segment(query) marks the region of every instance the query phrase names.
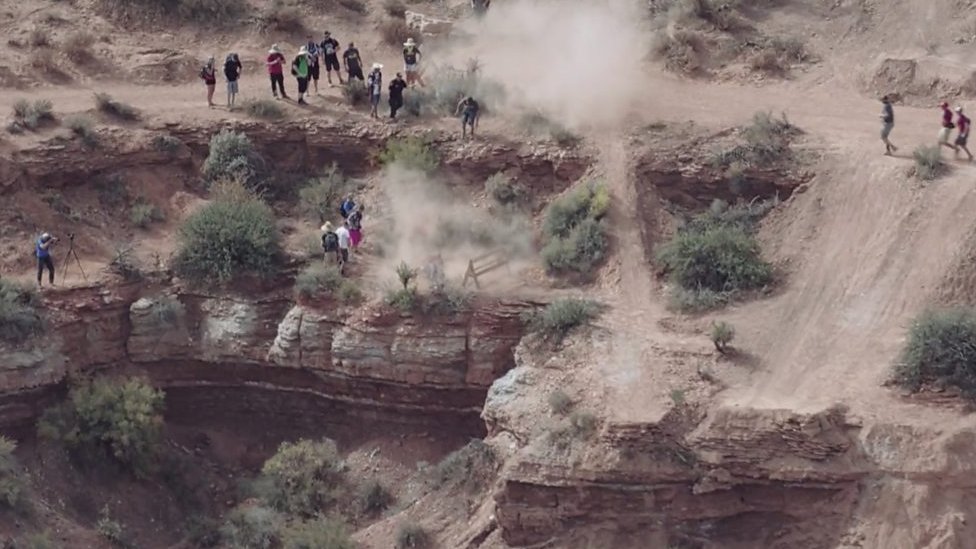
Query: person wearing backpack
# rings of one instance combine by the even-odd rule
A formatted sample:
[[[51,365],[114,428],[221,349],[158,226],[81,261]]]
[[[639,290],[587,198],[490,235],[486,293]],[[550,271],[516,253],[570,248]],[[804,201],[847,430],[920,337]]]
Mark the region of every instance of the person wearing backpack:
[[[351,249],[357,249],[362,239],[362,222],[364,210],[363,205],[358,205],[348,217],[348,221]]]
[[[334,230],[331,222],[327,222],[320,228],[323,232],[321,239],[324,255],[324,260],[329,261],[330,254],[334,255],[337,264],[341,264],[341,256],[339,250],[339,241],[338,236]]]
[[[207,88],[207,101],[210,108],[214,107],[213,99],[216,83],[215,59],[212,55],[201,70],[199,76],[204,82]]]
[[[237,53],[230,53],[225,60],[224,72],[227,82],[227,94],[228,98],[227,103],[228,107],[232,107],[236,100],[236,96],[239,92],[238,81],[240,77],[242,69],[242,64]]]
[[[310,69],[310,61],[307,48],[306,46],[302,46],[298,54],[293,61],[291,67],[291,74],[296,77],[298,88],[298,104],[303,105],[307,104],[304,97],[308,89],[308,80]]]

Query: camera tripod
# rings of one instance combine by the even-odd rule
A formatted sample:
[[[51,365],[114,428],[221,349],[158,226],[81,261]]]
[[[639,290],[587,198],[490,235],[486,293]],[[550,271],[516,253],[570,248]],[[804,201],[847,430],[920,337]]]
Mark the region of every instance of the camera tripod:
[[[71,259],[74,259],[85,281],[88,282],[87,276],[84,270],[81,262],[76,251],[73,249],[75,236],[73,232],[68,234],[69,242],[69,247],[65,257],[65,264],[62,278],[65,282],[67,279],[68,270],[71,264]]]

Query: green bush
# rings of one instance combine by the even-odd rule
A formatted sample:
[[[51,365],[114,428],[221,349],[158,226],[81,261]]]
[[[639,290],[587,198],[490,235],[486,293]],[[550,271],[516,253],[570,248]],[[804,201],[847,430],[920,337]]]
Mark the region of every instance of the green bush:
[[[432,149],[429,143],[418,137],[408,137],[404,138],[392,139],[387,142],[385,149],[379,155],[380,162],[386,166],[396,165],[428,174],[434,173],[440,163],[437,155]]]
[[[908,338],[895,369],[895,382],[916,392],[925,385],[938,385],[954,387],[970,400],[976,400],[976,310],[969,308],[928,311],[916,318],[909,331]]]
[[[590,184],[553,201],[547,209],[543,225],[543,232],[545,243],[541,254],[547,270],[554,273],[576,272],[582,274],[588,274],[604,259],[608,244],[602,219],[609,209],[610,197],[608,190],[601,184]]]
[[[572,409],[574,402],[570,396],[560,389],[557,389],[550,393],[547,400],[551,411],[555,414],[560,415],[565,415]]]
[[[223,525],[220,530],[222,542],[226,544],[230,549],[271,549],[277,546],[284,520],[278,513],[265,507],[257,506],[249,506],[245,507],[237,507],[228,514]]]
[[[723,354],[727,352],[735,335],[735,330],[732,325],[723,321],[712,323],[711,338],[713,344],[718,351]]]
[[[245,191],[238,185],[227,184],[221,194],[187,218],[179,230],[179,246],[175,260],[175,268],[182,276],[199,281],[215,281],[223,283],[245,273],[265,275],[274,272],[280,252],[279,238],[272,210],[261,199]]]
[[[144,229],[154,222],[162,221],[165,217],[161,209],[155,205],[145,201],[140,201],[133,205],[130,210],[130,220],[133,225]]]
[[[267,460],[263,466],[261,474],[265,492],[261,497],[274,509],[291,514],[312,516],[322,511],[336,501],[343,479],[344,464],[340,458],[335,443],[327,438],[318,441],[302,440],[292,443],[286,442],[281,444],[276,454]]]
[[[525,130],[534,135],[547,135],[560,146],[571,147],[578,145],[582,141],[582,137],[567,128],[558,122],[553,120],[540,111],[530,111],[520,116],[519,121],[519,125]]]
[[[95,36],[86,30],[78,30],[69,34],[63,41],[62,46],[65,55],[71,60],[77,63],[84,63],[90,61],[94,56],[91,48],[96,41]]]
[[[155,150],[172,155],[178,152],[183,146],[183,142],[179,139],[173,136],[165,134],[161,134],[154,137],[152,141],[152,146]]]
[[[92,119],[83,115],[75,115],[65,119],[65,125],[75,136],[79,137],[84,145],[90,149],[98,145],[98,137]]]
[[[347,532],[347,526],[338,520],[324,517],[320,517],[310,520],[290,523],[281,533],[282,549],[356,549],[357,545],[352,540]]]
[[[342,276],[335,265],[323,265],[319,261],[302,270],[295,279],[295,291],[297,296],[302,299],[310,299],[322,295],[333,295],[341,301],[355,301],[361,297],[361,292],[354,282]]]
[[[459,101],[466,96],[473,96],[479,102],[481,114],[491,113],[507,100],[505,87],[497,81],[486,78],[481,75],[478,60],[473,58],[464,69],[445,67],[426,77],[426,87],[415,90],[405,96],[404,110],[415,116],[431,115],[440,116],[455,116]],[[391,36],[401,32],[412,33],[409,29],[401,31],[397,27],[406,27],[404,21],[394,21],[390,30]],[[397,45],[404,41],[398,40]]]
[[[384,9],[389,16],[395,18],[404,18],[407,9],[404,3],[400,0],[386,0],[383,4]]]
[[[243,0],[96,0],[95,5],[103,12],[115,18],[125,20],[144,20],[151,21],[161,18],[211,25],[235,21],[246,5]]]
[[[123,525],[111,517],[110,511],[107,505],[101,509],[98,520],[96,524],[96,531],[107,541],[114,545],[121,546],[125,546],[124,529]]]
[[[24,495],[26,487],[20,466],[14,454],[17,445],[15,441],[4,436],[0,436],[0,504],[8,508],[17,508],[26,502]]]
[[[335,163],[323,174],[323,176],[309,181],[299,192],[299,207],[302,213],[321,224],[335,217],[337,213],[340,202],[345,194],[351,190],[351,182],[343,176]]]
[[[396,549],[428,549],[432,544],[432,539],[430,535],[423,526],[412,522],[401,524],[398,528],[396,533],[395,546]]]
[[[39,299],[33,288],[5,278],[0,278],[0,340],[11,342],[23,341],[43,330],[43,322],[37,310]]]
[[[127,104],[115,100],[108,93],[94,93],[95,104],[98,111],[121,120],[132,121],[139,119],[139,111],[133,107]]]
[[[913,152],[913,157],[915,164],[914,173],[916,178],[925,181],[933,180],[942,174],[945,170],[945,165],[942,160],[939,145],[929,146],[919,145]]]
[[[790,122],[784,114],[778,119],[768,112],[761,111],[754,114],[751,124],[742,130],[743,142],[728,150],[718,152],[712,160],[712,164],[718,166],[730,166],[734,164],[745,166],[765,166],[778,162],[782,162],[790,159],[792,155],[790,145],[792,138],[800,133],[799,129]]]
[[[483,488],[492,477],[498,465],[498,459],[493,448],[481,440],[473,439],[465,446],[451,453],[433,468],[432,475],[432,480],[435,486],[440,487],[446,486],[452,488],[460,487],[469,492],[475,492]]]
[[[27,535],[22,542],[19,542],[15,547],[19,549],[59,549],[61,546],[51,540],[50,535],[46,532],[35,533]]]
[[[349,79],[342,86],[342,92],[344,97],[350,105],[355,106],[365,103],[368,99],[368,91],[363,82],[362,82],[357,79]]]
[[[146,475],[154,466],[161,437],[163,394],[139,379],[120,380],[98,379],[71,389],[66,402],[46,410],[38,422],[39,435],[63,443],[68,449],[93,458],[106,454],[131,469],[138,475]]]
[[[53,103],[48,100],[35,100],[33,103],[25,99],[21,99],[15,102],[13,109],[14,121],[23,127],[33,130],[40,126],[41,122],[54,120],[53,107]]]
[[[596,433],[598,426],[598,420],[594,414],[586,411],[574,411],[569,416],[567,423],[551,430],[548,437],[549,442],[558,448],[563,449],[568,448],[574,440],[586,440],[592,438]]]
[[[719,293],[726,293],[760,288],[772,282],[772,267],[762,259],[759,244],[751,234],[736,226],[712,225],[704,228],[680,231],[658,251],[657,257],[668,272],[673,283],[686,289],[695,291],[703,289]]]
[[[513,182],[511,178],[505,175],[500,171],[487,179],[485,183],[485,192],[490,196],[498,203],[503,205],[507,205],[518,202],[524,199],[526,195],[525,189]]]
[[[400,288],[388,291],[385,297],[385,302],[389,305],[405,313],[413,312],[420,305],[420,297],[415,288]]]
[[[530,329],[540,333],[549,338],[560,340],[568,334],[573,328],[587,323],[599,314],[599,305],[593,301],[575,298],[561,298],[550,303],[541,311],[537,311],[529,315],[527,319]]]
[[[257,153],[248,137],[244,134],[227,130],[223,130],[211,137],[209,145],[209,154],[203,165],[203,175],[211,183],[220,180],[234,180],[242,182],[248,187],[253,189],[257,186],[259,177],[264,173],[265,166],[262,157]]]
[[[278,102],[267,99],[259,99],[257,100],[250,100],[243,103],[244,111],[250,116],[267,120],[279,120],[285,117],[285,111]]]
[[[381,482],[374,480],[365,485],[361,492],[360,500],[361,504],[362,512],[367,515],[375,515],[384,511],[392,505],[394,501],[394,496]]]

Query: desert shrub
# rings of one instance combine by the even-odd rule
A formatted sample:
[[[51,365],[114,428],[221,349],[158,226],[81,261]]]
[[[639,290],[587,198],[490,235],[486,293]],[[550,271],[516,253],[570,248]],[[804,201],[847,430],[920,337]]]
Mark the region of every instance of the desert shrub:
[[[568,129],[566,126],[552,119],[540,111],[528,111],[519,117],[519,125],[527,131],[535,135],[547,135],[560,146],[571,147],[578,145],[582,139],[582,137]]]
[[[14,121],[21,126],[33,130],[40,126],[41,122],[54,120],[53,105],[51,101],[47,100],[35,100],[33,103],[25,99],[21,99],[15,102],[13,109]]]
[[[587,274],[604,258],[608,244],[602,220],[609,208],[610,195],[606,188],[599,184],[589,184],[553,201],[547,209],[543,226],[543,231],[546,242],[542,252],[543,261],[549,271],[556,273],[573,272]]]
[[[745,202],[733,205],[719,199],[714,200],[708,209],[687,221],[683,229],[690,231],[702,231],[715,227],[727,227],[736,228],[752,233],[755,229],[760,219],[779,203],[776,198],[770,200]]]
[[[433,541],[430,535],[424,527],[417,523],[409,522],[398,526],[395,537],[395,549],[426,549],[430,547]]]
[[[304,29],[304,18],[302,13],[296,6],[290,5],[281,0],[275,0],[270,3],[260,19],[261,28],[266,31],[271,30],[298,32]]]
[[[409,38],[413,37],[419,44],[419,33],[409,27],[404,19],[400,18],[391,18],[380,25],[380,31],[383,42],[391,46],[400,47]]]
[[[732,341],[735,335],[735,328],[730,324],[724,321],[714,322],[713,320],[711,331],[711,339],[716,349],[721,353],[726,353],[729,349]]]
[[[152,146],[155,150],[169,154],[174,154],[180,150],[183,146],[183,142],[179,139],[173,136],[166,134],[162,134],[154,137],[151,143]]]
[[[530,329],[541,334],[545,337],[557,340],[561,340],[574,328],[587,323],[596,317],[599,313],[599,307],[597,303],[589,300],[574,298],[560,298],[550,303],[540,311],[535,311],[526,317]]]
[[[145,382],[137,379],[113,380],[103,378],[71,388],[66,402],[46,410],[38,423],[38,431],[43,437],[63,443],[68,449],[89,457],[107,455],[141,475],[148,473],[155,461],[161,435],[163,394]]]
[[[248,192],[239,184],[227,184],[225,192],[189,216],[179,230],[179,245],[174,266],[180,274],[190,279],[226,282],[242,274],[266,275],[274,271],[280,253],[279,238],[272,210],[260,198]]]
[[[35,27],[28,33],[28,44],[33,47],[45,47],[51,45],[51,39],[49,31],[45,29]]]
[[[751,70],[758,72],[762,72],[770,74],[779,74],[785,72],[789,68],[773,50],[764,49],[756,52],[749,58],[749,66]]]
[[[913,151],[914,167],[914,174],[916,178],[925,181],[933,180],[944,172],[945,166],[941,158],[941,152],[938,145],[930,146],[920,145]]]
[[[281,541],[282,549],[356,549],[357,545],[353,542],[348,533],[346,525],[336,519],[324,517],[320,517],[311,520],[292,522],[281,531]]]
[[[678,29],[659,35],[654,43],[654,52],[664,63],[667,70],[679,73],[693,73],[702,68],[702,57],[706,49],[704,39],[695,31],[683,29]]]
[[[492,477],[498,465],[498,460],[493,448],[481,440],[473,439],[465,446],[449,454],[432,469],[432,481],[437,488],[446,486],[452,488],[460,487],[469,492],[474,492],[483,488]]]
[[[787,63],[799,63],[804,62],[810,59],[810,55],[803,41],[796,37],[792,36],[788,37],[776,37],[770,38],[767,42],[767,47],[771,49],[782,59]]]
[[[250,140],[245,134],[226,130],[222,130],[211,138],[209,145],[209,153],[203,165],[203,174],[206,179],[211,182],[223,179],[231,179],[240,181],[253,190],[257,185],[257,180],[264,170],[264,161],[254,148]]]
[[[333,295],[341,301],[354,301],[361,297],[361,292],[354,282],[342,276],[337,267],[333,265],[325,265],[317,262],[302,270],[295,279],[295,291],[297,296],[302,299],[310,299],[322,295]]]
[[[338,0],[338,4],[343,7],[349,10],[359,14],[366,14],[368,10],[366,3],[362,0]]]
[[[129,217],[132,224],[143,229],[147,228],[151,223],[161,221],[165,218],[163,211],[154,204],[144,201],[139,201],[130,208]]]
[[[360,498],[361,508],[363,513],[369,515],[375,515],[384,511],[392,505],[394,501],[394,496],[385,485],[376,480],[368,482],[362,489]]]
[[[894,372],[894,381],[915,392],[925,385],[949,386],[956,388],[969,399],[976,399],[976,310],[969,308],[955,308],[946,310],[934,310],[925,312],[915,319],[909,330],[908,337]]]
[[[416,289],[412,288],[402,288],[392,289],[387,292],[384,300],[389,305],[405,313],[408,313],[416,310],[420,303],[420,298]]]
[[[351,187],[349,180],[344,177],[334,163],[322,176],[309,181],[299,192],[299,209],[305,215],[321,223],[333,218],[344,195]]]
[[[31,549],[58,549],[62,546],[52,541],[50,535],[46,531],[27,535],[21,542],[20,542],[15,546],[16,548]]]
[[[235,21],[237,16],[242,12],[245,4],[242,0],[97,0],[96,5],[101,11],[118,19],[129,20],[142,20],[151,21],[161,17],[173,20],[178,20],[196,23],[218,24],[225,21]]]
[[[522,200],[526,194],[524,188],[513,182],[511,178],[499,172],[487,178],[485,185],[485,192],[500,204],[505,205],[511,204]]]
[[[236,507],[230,512],[220,530],[222,540],[230,549],[272,549],[279,542],[279,533],[284,523],[284,519],[276,512],[265,507],[257,506]]]
[[[125,103],[119,102],[106,93],[99,92],[94,94],[95,107],[98,111],[118,119],[130,121],[139,119],[139,111],[135,108]]]
[[[429,294],[422,299],[420,305],[420,309],[423,314],[434,315],[446,315],[455,314],[469,308],[471,295],[463,289],[455,285],[438,282],[436,285],[432,284]]]
[[[576,440],[586,440],[592,438],[596,433],[598,425],[598,421],[595,415],[587,411],[580,410],[572,412],[565,423],[554,428],[548,433],[548,441],[555,447],[561,449],[566,449]]]
[[[246,113],[252,117],[270,120],[279,120],[285,117],[285,112],[279,103],[268,99],[259,99],[245,101],[243,106]]]
[[[0,436],[0,505],[9,508],[16,508],[25,503],[25,484],[20,467],[14,454],[16,447],[16,442],[4,436]]]
[[[401,261],[396,268],[396,275],[404,290],[407,289],[412,281],[419,275],[418,270],[410,267],[405,261]]]
[[[100,510],[99,518],[96,524],[96,530],[105,540],[114,545],[125,546],[124,532],[124,528],[122,524],[111,517],[110,511],[107,505]]]
[[[574,402],[570,396],[560,389],[557,389],[550,393],[547,399],[550,409],[554,413],[560,415],[565,415],[572,409]]]
[[[312,516],[323,510],[336,500],[343,478],[344,465],[339,456],[335,443],[327,438],[317,441],[303,439],[293,443],[287,442],[281,444],[276,454],[267,460],[262,467],[261,478],[264,487],[262,497],[272,508],[286,513]]]
[[[799,129],[790,122],[784,113],[779,119],[768,112],[761,111],[754,114],[751,124],[743,129],[742,134],[744,142],[728,150],[718,152],[712,160],[712,164],[718,166],[730,166],[736,164],[740,166],[762,166],[777,162],[788,160],[791,156],[790,142],[792,138],[800,133]]]
[[[37,309],[39,305],[39,299],[33,288],[6,278],[0,278],[0,340],[11,342],[23,341],[42,331],[44,326]]]
[[[446,67],[425,78],[427,86],[414,90],[405,96],[404,109],[415,117],[430,114],[441,116],[455,116],[459,101],[464,97],[469,95],[478,99],[481,114],[489,113],[498,108],[507,98],[506,87],[498,81],[482,76],[477,59],[470,59],[466,68],[460,69]]]
[[[383,4],[383,8],[390,17],[397,18],[404,18],[407,10],[406,5],[400,0],[385,0]]]
[[[90,32],[83,30],[79,30],[68,35],[63,42],[62,47],[65,54],[68,58],[75,62],[81,63],[89,60],[94,56],[91,48],[94,44],[96,40],[95,36]]]
[[[139,266],[138,261],[133,252],[132,246],[127,244],[119,244],[115,246],[113,255],[108,266],[108,270],[122,277],[126,280],[139,280],[144,276]]]
[[[57,56],[49,49],[44,49],[32,52],[29,58],[29,65],[38,71],[43,74],[63,74],[58,64]]]
[[[81,139],[82,143],[87,147],[93,147],[97,145],[98,140],[96,131],[92,119],[84,115],[75,115],[65,119],[65,126],[76,136]]]
[[[365,103],[368,98],[368,91],[362,82],[357,79],[349,79],[342,86],[342,94],[349,104],[353,106],[357,106]]]
[[[674,286],[669,293],[669,307],[674,310],[686,312],[702,312],[718,308],[725,306],[731,302],[734,296],[734,292],[717,292],[706,288],[688,289],[678,286]]]
[[[379,156],[380,162],[386,166],[397,165],[404,168],[411,169],[427,174],[431,174],[438,168],[439,162],[437,155],[432,149],[429,143],[418,137],[408,137],[404,138],[392,139],[387,142],[386,146]]]

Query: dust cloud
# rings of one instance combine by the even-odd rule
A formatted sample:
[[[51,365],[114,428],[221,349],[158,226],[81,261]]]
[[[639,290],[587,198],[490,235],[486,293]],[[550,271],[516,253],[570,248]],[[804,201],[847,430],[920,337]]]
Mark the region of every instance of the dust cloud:
[[[508,91],[506,108],[538,110],[572,128],[615,126],[632,114],[636,100],[650,92],[643,83],[642,66],[651,41],[645,6],[634,0],[597,0],[571,3],[564,0],[509,0],[494,2],[485,18],[464,20],[457,29],[460,37],[438,48],[432,57],[440,58],[454,66],[462,67],[471,59],[477,59],[481,77],[499,82]]]
[[[420,172],[395,164],[383,170],[380,183],[385,192],[384,217],[377,234],[382,256],[375,268],[381,280],[396,281],[395,269],[402,261],[422,271],[439,257],[448,283],[452,285],[460,285],[470,259],[494,251],[502,252],[509,261],[508,266],[491,274],[493,285],[499,285],[507,278],[516,278],[520,270],[532,262],[532,234],[528,220],[523,214],[510,210],[498,211],[493,214],[466,203],[445,184]],[[430,282],[421,276],[420,283],[424,285]]]

